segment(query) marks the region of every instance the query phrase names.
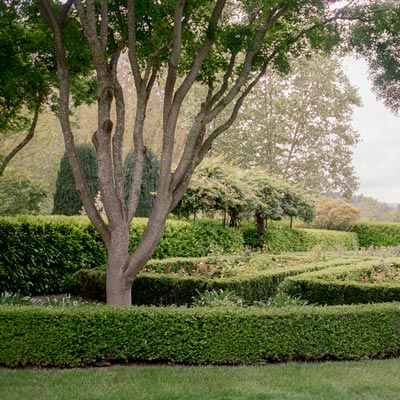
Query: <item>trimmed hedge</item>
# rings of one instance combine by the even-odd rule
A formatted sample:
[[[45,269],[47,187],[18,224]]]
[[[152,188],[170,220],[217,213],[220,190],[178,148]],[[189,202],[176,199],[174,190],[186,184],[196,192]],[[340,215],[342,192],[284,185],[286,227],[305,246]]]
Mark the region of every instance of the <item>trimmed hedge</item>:
[[[360,223],[351,224],[350,231],[356,233],[358,237],[360,247],[366,248],[373,247],[387,247],[400,245],[400,223],[378,223],[370,222],[366,223],[360,222]]]
[[[289,278],[283,283],[282,288],[286,293],[292,296],[298,296],[306,300],[311,303],[333,305],[346,304],[374,303],[396,301],[400,301],[400,281],[382,282],[377,281],[373,284],[368,277],[383,269],[384,265],[400,266],[400,258],[386,259],[383,264],[382,259],[377,258],[372,260],[362,260],[355,262],[352,266],[346,265],[302,274]]]
[[[15,292],[20,292],[25,295],[46,294],[64,291],[67,276],[83,268],[93,268],[106,262],[105,248],[93,228],[85,218],[73,217],[27,217],[0,218],[0,273],[0,293],[4,291]]]
[[[233,308],[163,308],[149,307],[109,308],[104,306],[92,307],[85,306],[64,308],[0,306],[0,364],[10,367],[25,365],[72,367],[107,361],[163,361],[194,364],[252,364],[270,361],[344,359],[354,360],[369,357],[386,357],[398,354],[400,347],[400,303],[331,307],[308,307],[283,309]]]
[[[4,291],[20,292],[25,295],[46,294],[68,290],[67,281],[70,274],[82,269],[89,269],[106,265],[106,250],[99,236],[86,217],[74,217],[58,216],[44,217],[22,216],[14,218],[0,218],[0,293]],[[163,237],[154,255],[155,258],[178,257],[186,256],[191,257],[205,256],[213,252],[221,252],[226,254],[243,251],[243,239],[240,232],[236,230],[222,227],[220,223],[210,221],[194,223],[170,220],[167,224]],[[135,219],[132,225],[130,246],[133,250],[140,238],[148,221],[144,219]]]
[[[132,288],[132,303],[138,305],[180,305],[191,304],[196,293],[208,290],[226,289],[233,292],[244,300],[250,302],[267,300],[276,293],[280,284],[289,276],[297,275],[309,271],[316,271],[339,265],[348,265],[354,262],[352,258],[337,258],[327,261],[301,263],[301,258],[295,261],[293,265],[279,267],[279,261],[271,264],[268,256],[261,255],[251,260],[248,266],[234,276],[219,278],[192,276],[182,276],[164,273],[141,273],[137,275]],[[75,293],[79,290],[83,297],[101,301],[105,301],[106,271],[98,269],[81,271],[75,274]],[[177,268],[172,260],[163,260],[164,268],[169,271]],[[198,259],[198,262],[209,262],[213,260]],[[262,267],[264,262],[266,266]]]
[[[320,246],[327,250],[334,250],[341,248],[348,250],[354,250],[358,248],[358,242],[357,235],[352,232],[348,232],[314,229],[291,229],[288,227],[276,224],[272,227],[267,229],[266,234],[259,239],[256,228],[252,225],[246,225],[242,228],[245,245],[255,248],[265,248],[269,251],[274,253],[285,252],[302,252],[307,251],[316,246]]]

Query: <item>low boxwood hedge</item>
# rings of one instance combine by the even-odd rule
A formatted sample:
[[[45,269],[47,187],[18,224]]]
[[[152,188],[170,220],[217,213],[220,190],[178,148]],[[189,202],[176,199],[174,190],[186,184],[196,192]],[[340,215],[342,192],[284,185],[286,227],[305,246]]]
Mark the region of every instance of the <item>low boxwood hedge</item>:
[[[139,307],[109,308],[104,306],[90,307],[86,306],[65,308],[0,306],[0,364],[9,367],[29,365],[70,367],[88,365],[106,361],[157,361],[196,364],[252,364],[273,361],[343,359],[353,360],[368,357],[386,357],[398,354],[400,347],[400,303],[331,307],[309,307],[281,309],[233,308],[174,308]]]
[[[373,247],[385,247],[396,246],[400,245],[400,223],[387,223],[359,222],[351,225],[350,230],[351,231],[357,234],[359,242],[360,247],[366,248]]]
[[[397,277],[384,281],[384,272],[386,268],[395,269],[395,276],[400,268],[400,258],[386,259],[375,258],[375,259],[357,261],[352,266],[346,265],[333,267],[318,271],[305,273],[295,276],[290,277],[283,283],[282,288],[286,293],[292,296],[298,296],[306,300],[311,303],[332,305],[341,304],[376,303],[382,302],[400,301],[400,281]]]
[[[70,274],[82,269],[92,269],[106,264],[106,250],[99,236],[86,217],[44,216],[22,216],[14,218],[0,218],[0,291],[20,292],[26,295],[47,294],[69,290],[66,280]],[[243,239],[241,233],[237,230],[223,227],[220,222],[210,221],[204,221],[193,223],[171,220],[167,224],[163,237],[154,255],[155,258],[177,257],[196,257],[205,256],[214,252],[228,254],[243,251]],[[147,219],[135,219],[132,225],[130,246],[133,250],[144,231]]]
[[[206,290],[229,290],[248,302],[267,300],[277,292],[279,286],[287,277],[300,274],[309,271],[315,271],[339,265],[351,265],[355,259],[351,257],[337,257],[327,261],[309,262],[302,262],[302,258],[289,257],[286,263],[277,258],[273,263],[269,255],[259,255],[248,261],[246,266],[237,269],[234,274],[228,272],[225,277],[213,278],[206,276],[185,276],[168,273],[141,273],[137,275],[132,288],[132,303],[139,305],[180,305],[191,304],[195,295]],[[74,292],[80,294],[84,297],[96,300],[105,301],[105,293],[106,271],[101,269],[83,270],[75,274],[74,281]],[[161,265],[168,270],[173,270],[177,268],[175,263],[180,260],[164,260],[157,262],[158,268],[162,271]],[[214,258],[192,260],[193,263],[211,263]]]

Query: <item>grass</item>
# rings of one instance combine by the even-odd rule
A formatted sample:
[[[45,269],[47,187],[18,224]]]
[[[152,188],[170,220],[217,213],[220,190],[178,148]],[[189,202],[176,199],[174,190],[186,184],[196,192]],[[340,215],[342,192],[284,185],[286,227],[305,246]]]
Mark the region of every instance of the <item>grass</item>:
[[[2,400],[17,400],[21,399],[54,400],[70,399],[79,400],[109,400],[113,399],[158,400],[262,400],[266,399],[307,400],[321,399],[326,400],[348,400],[399,399],[400,385],[398,374],[400,367],[400,359],[353,362],[332,362],[307,364],[295,363],[248,367],[217,367],[213,366],[195,367],[171,366],[118,366],[105,368],[60,370],[32,369],[22,370],[0,369],[0,391]]]

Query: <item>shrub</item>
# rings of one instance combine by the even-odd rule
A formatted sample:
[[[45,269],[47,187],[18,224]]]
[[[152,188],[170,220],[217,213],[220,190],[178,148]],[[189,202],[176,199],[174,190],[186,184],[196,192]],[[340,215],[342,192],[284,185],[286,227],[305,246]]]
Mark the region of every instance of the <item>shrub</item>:
[[[7,215],[12,216],[20,214],[38,214],[40,210],[40,205],[47,196],[46,192],[37,184],[22,176],[7,172],[6,174],[0,177],[0,215]]]
[[[216,252],[222,254],[230,254],[237,253],[243,250],[243,238],[241,232],[235,229],[223,227],[220,221],[200,221],[192,222],[168,220],[162,239],[154,252],[153,258],[160,259],[175,257],[202,257]],[[147,219],[135,219],[132,225],[131,231],[130,250],[134,249],[142,236],[147,223]]]
[[[181,308],[131,307],[111,308],[103,306],[93,307],[26,307],[6,306],[0,307],[0,364],[10,367],[25,365],[72,367],[92,364],[103,361],[158,361],[195,364],[252,364],[273,361],[303,360],[312,361],[330,359],[360,359],[368,357],[386,357],[398,354],[400,347],[400,303],[389,304],[328,307],[299,307],[280,309],[270,309],[231,307],[202,308]]]
[[[60,166],[57,174],[56,189],[54,196],[54,201],[52,214],[63,215],[78,215],[82,207],[81,199],[76,187],[67,154],[65,153],[60,162]],[[93,145],[88,143],[89,144],[81,144],[76,147],[78,157],[86,179],[91,194],[94,199],[99,190],[99,186],[97,178],[97,168],[96,151]]]
[[[382,260],[378,258],[375,259],[355,261],[353,265],[337,266],[333,268],[328,268],[321,271],[311,272],[288,278],[282,285],[283,290],[290,295],[297,296],[307,300],[311,303],[334,305],[339,304],[377,303],[379,302],[400,301],[400,282],[399,278],[400,264],[400,258]],[[385,274],[391,274],[390,279],[385,279]]]
[[[352,222],[356,221],[360,213],[359,209],[350,204],[349,202],[342,199],[336,199],[325,196],[321,196],[316,200],[315,209],[315,216],[311,226],[319,229],[338,230],[346,230]]]
[[[366,248],[371,247],[384,247],[395,246],[400,245],[400,223],[366,223],[360,222],[360,223],[351,224],[350,231],[356,233],[358,237],[360,247]]]

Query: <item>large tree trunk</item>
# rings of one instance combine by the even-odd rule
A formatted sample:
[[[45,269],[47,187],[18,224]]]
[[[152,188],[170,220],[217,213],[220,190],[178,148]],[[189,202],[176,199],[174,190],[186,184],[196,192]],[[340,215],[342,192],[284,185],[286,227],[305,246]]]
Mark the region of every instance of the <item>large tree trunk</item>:
[[[113,259],[110,258],[108,262],[107,274],[106,283],[106,293],[107,305],[112,306],[128,306],[132,304],[132,285],[133,281],[129,281],[126,277],[120,275],[120,264],[117,258]]]

